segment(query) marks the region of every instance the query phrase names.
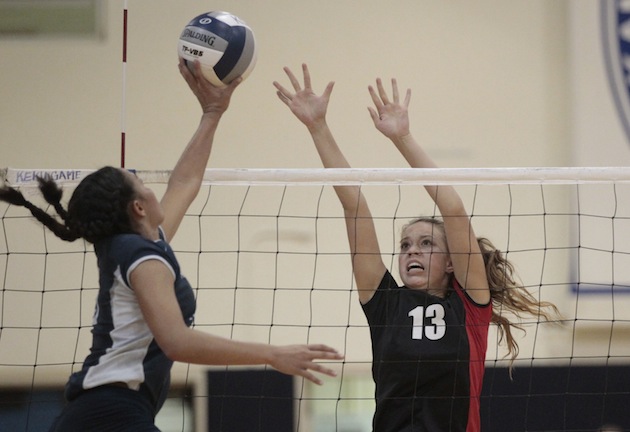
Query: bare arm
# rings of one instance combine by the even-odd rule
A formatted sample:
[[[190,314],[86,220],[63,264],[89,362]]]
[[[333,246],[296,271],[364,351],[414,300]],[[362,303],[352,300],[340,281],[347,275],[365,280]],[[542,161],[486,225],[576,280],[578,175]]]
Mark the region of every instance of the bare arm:
[[[460,282],[474,301],[480,304],[485,304],[490,301],[490,295],[484,263],[473,227],[460,196],[452,186],[440,186],[426,185],[425,189],[438,208],[443,218],[450,255],[456,279]],[[410,132],[408,114],[411,91],[407,90],[404,101],[400,101],[396,79],[392,79],[392,101],[388,96],[383,87],[381,80],[377,79],[377,88],[370,86],[369,90],[374,106],[367,108],[376,128],[392,141],[412,168],[437,168],[436,164],[416,141]]]
[[[202,109],[202,116],[198,128],[182,153],[171,174],[166,191],[161,201],[165,217],[162,227],[168,240],[172,239],[176,232],[185,213],[199,191],[212,147],[215,133],[222,115],[228,108],[232,93],[242,80],[238,78],[225,88],[219,88],[214,86],[202,76],[200,64],[196,61],[192,72],[180,59],[179,69],[191,90],[198,100]]]
[[[322,382],[312,371],[335,377],[335,371],[313,361],[317,359],[337,360],[344,358],[335,350],[325,345],[317,344],[280,346],[258,343],[244,342],[223,338],[187,327],[184,321],[173,290],[174,276],[163,263],[157,260],[149,260],[140,264],[131,274],[130,282],[137,296],[143,315],[159,346],[171,360],[189,363],[209,365],[258,365],[267,364],[284,373],[301,376],[317,384]]]
[[[372,217],[367,203],[363,194],[358,186],[335,186],[335,191],[343,207],[354,273],[359,299],[363,304],[371,299],[383,276],[386,268],[382,260]],[[295,76],[288,67],[284,69],[293,87],[293,93],[277,82],[273,82],[278,96],[291,110],[294,114],[307,128],[312,138],[321,160],[325,168],[350,168],[349,164],[338,146],[326,121],[327,108],[334,84],[330,81],[321,96],[316,95],[312,90],[310,74],[307,66],[303,63],[304,86],[303,90]]]

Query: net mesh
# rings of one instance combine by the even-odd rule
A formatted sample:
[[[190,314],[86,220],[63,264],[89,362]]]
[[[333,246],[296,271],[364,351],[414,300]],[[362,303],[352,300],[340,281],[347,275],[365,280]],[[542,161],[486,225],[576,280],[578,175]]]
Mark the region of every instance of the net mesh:
[[[344,352],[345,360],[331,365],[340,375],[319,388],[296,380],[294,396],[296,430],[305,431],[369,431],[374,407],[369,329],[354,290],[342,210],[332,186],[336,184],[360,184],[371,206],[385,262],[395,276],[399,235],[403,224],[420,215],[437,215],[437,210],[422,189],[421,184],[454,184],[461,193],[478,235],[490,238],[513,262],[524,285],[536,298],[556,303],[563,316],[558,322],[546,323],[534,318],[522,322],[525,332],[516,334],[520,349],[513,381],[508,380],[506,350],[491,326],[482,409],[484,430],[504,430],[506,412],[514,425],[508,430],[594,430],[608,423],[630,427],[615,407],[630,400],[626,365],[630,358],[630,245],[630,171],[622,168],[522,169],[207,170],[202,190],[189,210],[172,244],[184,273],[194,287],[197,300],[196,328],[230,338],[278,344],[323,342]],[[26,405],[17,430],[28,430],[41,411],[58,400],[41,396],[43,390],[62,389],[69,374],[78,369],[89,350],[91,324],[98,281],[92,247],[81,241],[66,244],[39,225],[25,209],[0,204],[0,389],[13,395],[20,390]],[[206,406],[205,367],[177,364],[173,371],[174,393],[167,408],[171,430],[204,430]],[[5,183],[19,187],[36,202],[35,175],[50,174],[64,186],[67,200],[73,187],[90,170],[4,170]],[[138,175],[160,195],[168,179],[169,171],[138,171]],[[584,371],[598,379],[591,389],[581,377]],[[0,413],[14,409],[14,403],[0,404]],[[560,404],[561,410],[549,410],[550,399]],[[551,391],[540,387],[549,383]]]

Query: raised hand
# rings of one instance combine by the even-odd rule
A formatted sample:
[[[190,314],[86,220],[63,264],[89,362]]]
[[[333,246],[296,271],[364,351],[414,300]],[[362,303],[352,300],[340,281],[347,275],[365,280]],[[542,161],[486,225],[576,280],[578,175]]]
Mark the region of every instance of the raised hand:
[[[393,100],[390,100],[384,89],[381,79],[379,77],[376,81],[376,91],[373,86],[369,86],[368,89],[375,107],[368,107],[369,112],[376,128],[387,137],[393,140],[399,138],[406,136],[410,133],[409,127],[408,108],[410,102],[411,90],[407,89],[404,101],[400,103],[398,88],[396,78],[392,79],[392,96]]]
[[[272,82],[276,88],[279,99],[288,106],[297,118],[309,128],[315,126],[320,122],[324,122],[330,97],[335,82],[329,82],[321,96],[316,94],[312,90],[310,73],[306,64],[302,64],[304,87],[302,88],[298,80],[291,70],[287,67],[283,68],[289,79],[293,88],[293,93],[276,81]]]
[[[228,85],[224,87],[218,87],[214,85],[203,76],[200,63],[195,60],[190,67],[180,58],[178,67],[181,74],[187,83],[193,93],[197,98],[200,104],[204,114],[216,114],[221,115],[226,111],[229,105],[232,94],[238,85],[242,82],[242,78],[237,78]]]

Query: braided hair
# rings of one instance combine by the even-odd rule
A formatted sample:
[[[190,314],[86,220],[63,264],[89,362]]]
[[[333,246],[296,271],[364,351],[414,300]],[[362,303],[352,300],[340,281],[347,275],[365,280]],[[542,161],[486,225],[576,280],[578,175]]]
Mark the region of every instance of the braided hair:
[[[27,208],[35,218],[61,239],[70,242],[82,238],[89,242],[93,243],[116,234],[135,232],[128,211],[129,205],[135,196],[133,185],[120,169],[109,166],[100,169],[86,176],[75,189],[69,201],[67,211],[61,203],[63,192],[59,186],[50,176],[38,177],[38,187],[46,202],[54,208],[62,222],[26,199],[20,191],[12,187],[4,186],[0,188],[0,200],[10,204]]]

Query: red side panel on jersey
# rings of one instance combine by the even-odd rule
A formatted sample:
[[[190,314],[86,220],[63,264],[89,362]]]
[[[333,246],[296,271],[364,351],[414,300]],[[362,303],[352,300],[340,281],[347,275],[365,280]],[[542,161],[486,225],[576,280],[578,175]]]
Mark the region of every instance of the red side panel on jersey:
[[[482,389],[485,366],[485,362],[488,340],[488,330],[492,315],[492,304],[484,305],[479,305],[475,303],[455,281],[454,283],[457,294],[462,300],[464,304],[466,312],[466,320],[465,324],[469,343],[470,351],[469,373],[470,379],[470,402],[467,432],[481,432],[480,417],[480,398]]]

